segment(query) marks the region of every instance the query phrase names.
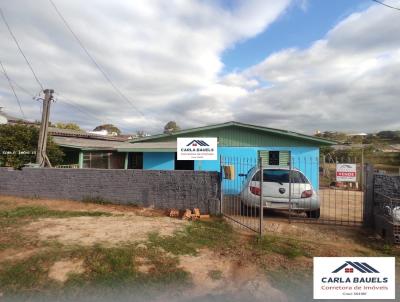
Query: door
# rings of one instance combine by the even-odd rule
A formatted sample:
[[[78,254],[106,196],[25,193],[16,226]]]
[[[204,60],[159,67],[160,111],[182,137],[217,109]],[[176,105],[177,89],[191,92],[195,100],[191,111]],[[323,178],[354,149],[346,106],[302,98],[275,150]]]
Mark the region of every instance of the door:
[[[175,166],[175,170],[194,170],[194,160],[177,160],[177,153],[175,153],[175,161],[174,159]]]

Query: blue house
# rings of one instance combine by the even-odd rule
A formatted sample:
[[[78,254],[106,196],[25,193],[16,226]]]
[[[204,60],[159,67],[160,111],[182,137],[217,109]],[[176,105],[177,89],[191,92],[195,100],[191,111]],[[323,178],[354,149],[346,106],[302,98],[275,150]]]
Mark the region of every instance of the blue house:
[[[235,122],[225,123],[183,130],[166,134],[155,135],[134,140],[130,145],[126,144],[117,148],[117,151],[125,153],[125,168],[130,169],[161,170],[186,170],[219,171],[221,165],[220,158],[224,160],[223,164],[235,165],[235,178],[239,177],[239,174],[247,173],[249,169],[257,163],[257,159],[261,158],[264,165],[288,166],[290,161],[293,167],[302,171],[317,189],[319,185],[319,147],[336,144],[334,142],[320,138],[289,131]],[[203,160],[181,161],[177,159],[177,137],[216,137],[218,141],[218,159],[209,161]]]

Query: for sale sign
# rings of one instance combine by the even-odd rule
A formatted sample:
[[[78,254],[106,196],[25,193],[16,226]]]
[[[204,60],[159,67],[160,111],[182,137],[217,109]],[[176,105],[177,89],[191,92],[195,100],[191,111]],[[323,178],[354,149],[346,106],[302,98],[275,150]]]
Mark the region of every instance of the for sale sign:
[[[183,137],[181,138],[177,138],[177,160],[217,160],[217,137],[211,138],[189,138]]]
[[[341,182],[356,182],[357,175],[356,168],[356,164],[336,164],[336,181]]]

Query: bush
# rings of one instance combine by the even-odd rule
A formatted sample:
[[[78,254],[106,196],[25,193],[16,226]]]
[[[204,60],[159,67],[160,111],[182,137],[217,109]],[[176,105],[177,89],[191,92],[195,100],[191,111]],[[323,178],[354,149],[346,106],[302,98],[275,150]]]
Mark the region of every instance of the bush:
[[[0,165],[12,167],[19,169],[28,163],[35,162],[36,158],[36,152],[39,134],[39,128],[36,126],[18,125],[0,125]],[[47,144],[47,154],[52,165],[56,165],[62,163],[64,153],[52,140],[49,136]]]

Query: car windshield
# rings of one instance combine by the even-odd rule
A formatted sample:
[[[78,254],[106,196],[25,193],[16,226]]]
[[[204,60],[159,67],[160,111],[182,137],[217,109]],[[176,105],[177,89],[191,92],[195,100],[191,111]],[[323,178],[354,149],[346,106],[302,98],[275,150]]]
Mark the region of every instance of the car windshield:
[[[289,183],[289,170],[281,169],[264,169],[263,172],[263,182]],[[305,176],[300,172],[298,171],[292,170],[291,173],[291,183],[309,183]],[[258,170],[257,172],[253,177],[252,181],[259,181],[260,179],[260,174]]]

